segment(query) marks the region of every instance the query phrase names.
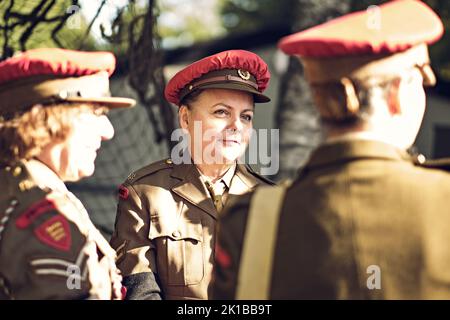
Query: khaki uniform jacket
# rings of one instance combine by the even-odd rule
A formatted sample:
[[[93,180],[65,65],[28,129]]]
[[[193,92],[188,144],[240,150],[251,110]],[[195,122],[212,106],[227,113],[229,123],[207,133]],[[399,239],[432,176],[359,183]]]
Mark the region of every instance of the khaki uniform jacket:
[[[104,292],[110,292],[114,277],[117,272],[114,262],[115,252],[94,226],[80,201],[68,191],[63,182],[47,167],[39,161],[33,160],[0,169],[0,299],[66,299],[105,298]],[[105,266],[100,268],[100,259]]]
[[[407,299],[450,298],[450,208],[448,204],[450,197],[450,175],[446,172],[416,166],[408,155],[387,144],[373,141],[355,140],[323,145],[316,150],[298,177],[286,191],[279,219],[268,297],[274,299]],[[241,198],[223,214],[218,237],[218,250],[222,254],[216,266],[213,297],[219,299],[235,299],[241,258],[242,244],[245,240],[245,231],[252,193]],[[373,276],[380,276],[380,287]]]
[[[154,163],[131,174],[121,188],[114,234],[111,240],[111,246],[117,250],[118,259],[117,264],[124,276],[124,284],[128,287],[127,299],[207,299],[214,260],[214,248],[218,213],[205,186],[201,181],[197,168],[192,164],[174,165],[170,159]],[[228,192],[230,195],[241,195],[251,190],[258,184],[268,184],[269,182],[252,171],[248,167],[238,164]]]

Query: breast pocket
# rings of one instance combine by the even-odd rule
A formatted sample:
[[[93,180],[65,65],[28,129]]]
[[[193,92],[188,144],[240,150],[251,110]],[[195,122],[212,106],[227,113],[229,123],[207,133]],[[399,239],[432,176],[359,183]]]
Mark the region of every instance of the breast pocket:
[[[199,223],[184,221],[175,227],[161,226],[154,222],[151,226],[149,235],[151,240],[156,243],[156,254],[158,266],[158,271],[162,277],[167,279],[167,285],[179,286],[183,286],[199,284],[202,280],[204,276],[204,271],[203,229],[200,221]]]

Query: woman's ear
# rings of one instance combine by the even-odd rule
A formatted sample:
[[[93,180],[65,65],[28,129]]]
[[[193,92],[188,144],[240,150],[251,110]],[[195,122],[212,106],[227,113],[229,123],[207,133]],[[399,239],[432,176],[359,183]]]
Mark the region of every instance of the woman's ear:
[[[188,128],[189,120],[189,112],[190,112],[189,108],[185,105],[181,105],[178,112],[179,118],[179,123],[181,128],[186,129]]]
[[[392,115],[397,115],[402,113],[401,102],[401,93],[400,91],[402,82],[402,78],[398,78],[394,80],[393,81],[389,87],[387,103],[388,102],[389,113]]]

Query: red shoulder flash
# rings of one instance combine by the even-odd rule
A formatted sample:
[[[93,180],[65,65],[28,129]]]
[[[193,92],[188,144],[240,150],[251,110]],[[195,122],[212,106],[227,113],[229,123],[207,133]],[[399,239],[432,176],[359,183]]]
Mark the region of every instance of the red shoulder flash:
[[[43,214],[47,212],[52,211],[56,209],[56,205],[52,200],[45,198],[29,207],[17,218],[16,223],[16,228],[23,229],[27,227],[37,218]]]
[[[215,258],[217,263],[223,268],[229,268],[231,265],[231,258],[229,254],[218,244],[216,244],[215,251]]]
[[[121,293],[122,297],[121,295],[121,300],[125,300],[127,292],[127,288],[124,286],[122,286],[121,289]]]
[[[129,191],[125,186],[121,185],[119,187],[119,192],[118,190],[119,196],[120,198],[124,200],[128,199],[129,195]]]
[[[38,239],[45,244],[56,249],[64,251],[68,251],[71,246],[71,235],[69,223],[65,217],[61,215],[56,215],[43,223],[33,231]]]

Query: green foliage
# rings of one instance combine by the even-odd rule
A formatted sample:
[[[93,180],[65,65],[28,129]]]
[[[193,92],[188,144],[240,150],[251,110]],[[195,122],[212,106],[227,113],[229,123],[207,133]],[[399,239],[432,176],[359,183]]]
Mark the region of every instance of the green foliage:
[[[228,32],[235,33],[256,30],[272,25],[288,24],[294,26],[296,22],[295,18],[302,18],[295,16],[304,11],[309,1],[295,0],[220,0],[220,5],[223,25]],[[431,46],[430,51],[432,63],[435,71],[442,80],[450,81],[450,1],[432,0],[425,0],[424,2],[431,6],[438,14],[443,21],[445,29],[445,33],[442,39],[437,43]],[[352,0],[351,5],[351,11],[356,11],[363,10],[372,5],[379,5],[387,2],[390,0]],[[411,21],[414,21],[414,17],[411,17]]]
[[[72,28],[67,27],[68,20],[71,12],[75,12],[80,6],[73,6],[78,1],[64,0],[5,0],[0,2],[0,52],[4,57],[11,54],[16,51],[41,47],[61,47],[74,49],[79,47],[80,43],[83,38],[85,48],[95,49],[95,42],[92,37],[86,36],[87,23],[80,13],[76,18],[78,23]],[[11,52],[4,55],[4,50],[10,50]]]
[[[266,27],[277,25],[292,25],[294,21],[296,10],[294,10],[297,1],[293,0],[220,0],[219,4],[222,17],[222,23],[229,33],[233,33],[253,31]]]
[[[167,48],[192,45],[193,43],[204,41],[222,36],[225,31],[220,22],[220,15],[218,7],[221,0],[159,0],[158,3],[160,14],[158,18],[158,33],[162,40],[162,45]]]
[[[102,25],[100,26],[102,38],[108,42],[102,44],[100,48],[104,50],[112,51],[115,55],[120,57],[125,55],[129,47],[130,36],[135,40],[142,33],[146,16],[148,9],[148,4],[138,4],[134,1],[129,1],[128,5],[117,11],[117,14],[113,20],[110,29],[106,31],[106,27]]]

